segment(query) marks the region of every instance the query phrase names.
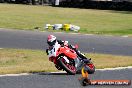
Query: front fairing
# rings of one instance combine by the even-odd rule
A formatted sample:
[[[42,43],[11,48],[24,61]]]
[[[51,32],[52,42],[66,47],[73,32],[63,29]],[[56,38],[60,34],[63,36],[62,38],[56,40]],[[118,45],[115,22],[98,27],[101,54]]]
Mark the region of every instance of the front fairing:
[[[48,55],[49,59],[51,57],[56,57],[57,55],[57,51],[60,47],[60,43],[59,45],[57,41],[54,46],[52,48],[48,50]]]
[[[75,51],[71,49],[66,46],[60,48],[60,52],[64,54],[64,55],[70,57],[68,58],[76,59],[77,57],[77,55]]]

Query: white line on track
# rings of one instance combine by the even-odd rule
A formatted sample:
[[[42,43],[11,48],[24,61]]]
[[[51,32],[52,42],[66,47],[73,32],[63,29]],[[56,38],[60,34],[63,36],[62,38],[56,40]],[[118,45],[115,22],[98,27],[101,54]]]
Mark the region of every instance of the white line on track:
[[[10,74],[0,75],[0,77],[11,76],[19,76],[30,75],[29,73],[23,73],[19,74]]]
[[[132,66],[127,66],[129,67],[122,67],[110,68],[98,69],[97,70],[97,71],[101,71],[112,70],[117,70],[128,69],[132,69]]]
[[[132,69],[132,66],[127,66],[129,67],[123,67],[111,68],[99,69],[95,70],[98,71],[104,71],[113,70],[117,70],[128,69]],[[33,74],[26,73],[22,73],[20,74],[10,74],[0,75],[0,77],[15,76],[22,76],[31,75]],[[60,74],[63,73],[61,74],[66,73],[65,71],[61,71],[59,72],[48,72],[50,73],[46,72],[49,74],[58,74],[56,73]]]
[[[95,35],[93,34],[83,34],[88,36],[91,35]]]
[[[122,36],[123,37],[127,38],[129,36],[124,36],[126,35]]]
[[[97,34],[89,34],[77,33],[67,33],[70,34],[76,35],[83,34],[81,35],[92,36]],[[126,38],[130,36],[125,35],[123,36],[119,36],[117,37],[122,37]],[[57,33],[62,34],[66,32],[55,32],[53,33]],[[106,36],[111,37],[115,35],[104,35],[102,36]],[[42,32],[48,32],[46,31],[39,31]]]

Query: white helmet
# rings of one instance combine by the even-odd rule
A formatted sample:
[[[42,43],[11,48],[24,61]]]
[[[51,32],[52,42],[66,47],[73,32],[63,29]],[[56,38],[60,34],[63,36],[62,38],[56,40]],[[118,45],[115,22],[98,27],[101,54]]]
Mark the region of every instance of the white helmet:
[[[53,35],[48,35],[47,40],[47,42],[49,46],[53,46],[54,45],[56,41],[56,37]]]

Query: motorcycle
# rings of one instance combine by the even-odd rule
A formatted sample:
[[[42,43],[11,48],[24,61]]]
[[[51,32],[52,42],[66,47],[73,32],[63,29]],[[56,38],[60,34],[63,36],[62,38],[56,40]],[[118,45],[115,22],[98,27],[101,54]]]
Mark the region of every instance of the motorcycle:
[[[54,46],[52,47],[48,47],[50,48],[46,50],[47,53],[50,61],[54,63],[56,68],[59,70],[65,70],[68,74],[75,75],[76,73],[80,73],[82,68],[85,67],[85,68],[88,72],[89,74],[93,74],[95,71],[95,67],[93,63],[92,64],[91,59],[88,59],[88,63],[86,63],[80,58],[79,57],[75,51],[67,46],[62,46],[56,42]]]

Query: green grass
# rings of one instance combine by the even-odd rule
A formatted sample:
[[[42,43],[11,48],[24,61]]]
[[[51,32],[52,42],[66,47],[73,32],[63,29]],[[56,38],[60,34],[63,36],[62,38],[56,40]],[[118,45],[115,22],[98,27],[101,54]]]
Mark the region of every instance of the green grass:
[[[16,49],[0,49],[0,74],[4,74],[17,73],[24,73],[41,72],[45,72],[58,71],[54,66],[54,64],[48,60],[48,58],[45,52],[46,51],[36,50],[32,50]],[[128,66],[132,66],[132,57],[128,56],[119,56],[107,55],[99,54],[95,54],[89,53],[91,54],[86,54],[87,57],[91,57],[92,58],[92,62],[95,64],[96,68],[109,68],[113,67]]]
[[[56,70],[53,63],[49,62],[48,59],[48,58],[45,52],[44,51],[30,50],[23,50],[19,49],[21,50],[15,49],[1,49],[0,52],[0,74],[15,73],[20,73],[29,72],[27,73],[34,72],[43,72],[47,71],[48,72],[52,71],[56,71]]]
[[[122,35],[132,35],[132,12],[122,11],[103,10],[82,9],[76,8],[64,8],[45,6],[39,6],[25,5],[7,4],[0,4],[0,28],[9,28],[27,30],[32,30],[36,27],[40,27],[42,31],[43,29],[45,24],[48,23],[52,24],[59,23],[63,23],[61,24],[68,23],[69,23],[80,26],[81,28],[80,33],[86,33],[99,34],[103,34]]]

